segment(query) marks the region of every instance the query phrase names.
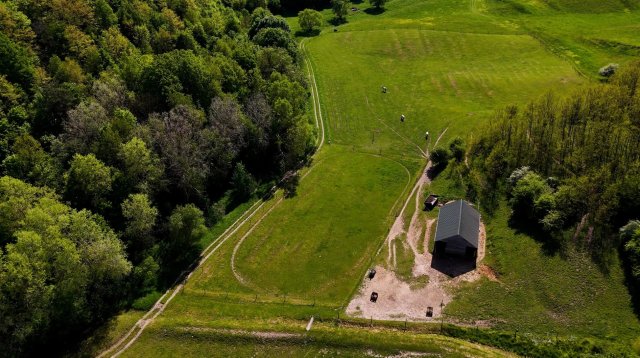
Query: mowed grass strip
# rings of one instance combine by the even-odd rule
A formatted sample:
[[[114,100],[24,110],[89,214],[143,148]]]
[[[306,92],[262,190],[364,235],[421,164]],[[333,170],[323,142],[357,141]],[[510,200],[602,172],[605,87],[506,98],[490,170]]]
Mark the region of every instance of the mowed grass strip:
[[[366,3],[356,3],[355,6],[364,11],[350,12],[348,19],[348,23],[339,27],[340,31],[360,31],[398,29],[407,28],[425,30],[439,30],[455,32],[483,33],[494,34],[507,34],[522,33],[522,30],[507,21],[500,18],[489,17],[483,10],[486,6],[486,0],[453,1],[447,0],[418,1],[412,0],[390,0],[385,6],[386,10],[381,13],[367,9],[370,5]]]
[[[123,354],[130,357],[147,356],[217,356],[232,357],[241,356],[264,357],[282,356],[289,357],[343,356],[347,357],[413,355],[409,352],[451,357],[503,357],[512,355],[496,349],[453,338],[431,334],[407,333],[398,330],[378,329],[364,329],[352,327],[336,327],[332,322],[316,323],[310,332],[304,333],[304,323],[284,329],[281,324],[276,326],[280,331],[266,330],[254,327],[249,322],[247,329],[229,329],[206,326],[192,326],[160,320],[148,329],[151,334],[141,336],[140,342]]]
[[[237,273],[248,283],[247,288],[241,285],[231,271],[231,258],[240,238],[231,240],[205,264],[201,271],[210,273],[195,275],[187,288],[208,291],[230,290],[237,292],[251,292],[288,295],[329,304],[342,304],[348,298],[386,234],[392,218],[392,208],[399,203],[399,198],[407,189],[412,178],[411,172],[397,161],[369,154],[353,152],[348,148],[332,145],[318,160],[317,164],[301,182],[297,197],[286,199],[274,209],[238,247],[234,261]]]

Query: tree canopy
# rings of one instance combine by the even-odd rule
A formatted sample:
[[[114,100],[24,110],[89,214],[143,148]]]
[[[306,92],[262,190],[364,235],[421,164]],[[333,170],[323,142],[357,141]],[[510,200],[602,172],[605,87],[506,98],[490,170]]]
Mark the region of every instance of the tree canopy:
[[[286,20],[269,12],[266,1],[234,2],[198,1],[90,0],[57,1],[11,0],[0,2],[0,178],[0,343],[10,355],[27,355],[42,352],[61,354],[76,340],[81,339],[119,308],[130,304],[137,296],[164,288],[197,258],[206,216],[210,223],[291,171],[295,171],[315,149],[314,122],[306,115],[309,92],[297,47]],[[10,302],[22,302],[12,312]],[[63,326],[65,315],[70,321],[69,328]]]
[[[29,347],[38,347],[38,339],[55,342],[55,338],[83,331],[93,318],[113,314],[114,301],[132,267],[126,256],[123,244],[101,218],[85,210],[77,211],[60,202],[58,196],[50,190],[34,187],[19,180],[7,176],[0,178],[0,194],[2,210],[0,226],[4,248],[0,253],[0,318],[0,342],[11,351],[24,354],[31,353]]]
[[[322,14],[318,11],[311,9],[304,9],[298,13],[298,21],[300,26],[303,31],[308,33],[321,26],[322,26],[323,19]]]
[[[562,248],[571,245],[590,253],[597,262],[606,266],[615,250],[624,246],[623,255],[632,272],[637,269],[637,243],[633,235],[619,235],[617,230],[633,220],[637,220],[640,212],[640,139],[639,103],[640,63],[636,62],[622,67],[611,77],[609,82],[589,87],[563,98],[551,93],[546,95],[522,108],[511,106],[499,111],[481,135],[475,137],[469,148],[470,167],[467,185],[468,193],[478,198],[488,210],[499,200],[499,193],[506,194],[513,211],[512,217],[557,248]]]

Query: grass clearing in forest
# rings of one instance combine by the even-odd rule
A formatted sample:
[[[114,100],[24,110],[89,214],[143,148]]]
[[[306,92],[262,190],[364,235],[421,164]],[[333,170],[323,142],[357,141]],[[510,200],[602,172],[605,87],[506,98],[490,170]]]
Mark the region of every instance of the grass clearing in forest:
[[[497,109],[511,103],[524,104],[551,90],[559,92],[573,91],[589,81],[575,70],[590,74],[602,64],[628,61],[629,55],[608,47],[615,41],[636,47],[637,11],[611,13],[568,13],[567,9],[579,10],[575,1],[511,1],[515,7],[496,0],[453,1],[390,0],[384,13],[375,16],[365,13],[368,3],[355,4],[362,10],[349,15],[349,22],[334,32],[328,27],[317,37],[305,40],[306,53],[315,71],[326,128],[326,142],[299,187],[297,197],[280,201],[280,195],[266,203],[248,224],[227,240],[191,278],[176,299],[127,354],[174,355],[195,356],[214,351],[222,355],[307,356],[330,355],[362,355],[362,345],[349,345],[342,340],[366,342],[396,349],[392,337],[355,329],[336,328],[321,345],[222,338],[222,333],[184,332],[183,327],[207,327],[255,330],[266,329],[289,331],[288,320],[301,332],[310,316],[333,318],[358,286],[425,161],[423,153],[447,127],[441,146],[458,136],[468,141]],[[618,266],[604,274],[578,253],[567,258],[546,255],[534,240],[507,227],[508,211],[503,208],[487,222],[488,245],[485,262],[499,273],[499,283],[484,279],[461,287],[445,311],[447,318],[469,322],[482,320],[501,328],[544,337],[547,332],[556,332],[562,337],[583,336],[622,341],[625,345],[640,332]],[[452,198],[464,197],[464,190],[448,168],[425,190]],[[408,346],[427,352],[439,352],[428,345]],[[597,5],[605,11],[616,9],[617,4]],[[410,276],[409,264],[403,263],[405,276]],[[424,141],[425,131],[431,132],[431,142]],[[437,218],[437,210],[422,217]],[[229,217],[240,217],[235,210]]]

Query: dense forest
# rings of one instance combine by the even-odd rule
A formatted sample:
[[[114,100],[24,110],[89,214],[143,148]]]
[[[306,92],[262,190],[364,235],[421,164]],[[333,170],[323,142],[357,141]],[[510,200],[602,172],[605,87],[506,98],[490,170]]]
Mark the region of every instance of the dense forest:
[[[297,46],[285,20],[267,10],[265,1],[161,0],[10,0],[0,2],[0,340],[3,355],[31,355],[46,349],[49,354],[69,348],[132,301],[171,283],[196,259],[200,251],[199,242],[206,229],[237,204],[270,189],[286,173],[297,169],[314,150],[316,132],[306,113],[309,93]]]
[[[506,197],[512,210],[512,224],[531,233],[542,241],[549,252],[562,252],[570,247],[590,253],[596,262],[605,270],[617,252],[621,253],[628,273],[630,290],[634,293],[640,286],[640,222],[636,221],[640,216],[640,61],[622,68],[605,83],[587,87],[567,97],[550,93],[524,107],[510,106],[498,112],[481,135],[473,139],[469,147],[469,167],[458,165],[456,170],[466,172],[469,195],[478,199],[489,213]]]

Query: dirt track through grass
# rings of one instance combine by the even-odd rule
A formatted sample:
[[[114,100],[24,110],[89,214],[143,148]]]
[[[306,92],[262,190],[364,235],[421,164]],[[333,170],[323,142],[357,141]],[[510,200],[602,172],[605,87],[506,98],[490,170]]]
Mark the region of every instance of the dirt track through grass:
[[[230,261],[231,269],[236,279],[243,285],[255,289],[255,285],[251,284],[249,280],[242,277],[238,272],[235,267],[235,258],[238,250],[244,241],[254,230],[261,223],[264,218],[270,214],[272,210],[276,207],[282,202],[283,198],[280,198],[269,210],[254,223],[251,227],[238,241],[234,248],[232,256]]]

